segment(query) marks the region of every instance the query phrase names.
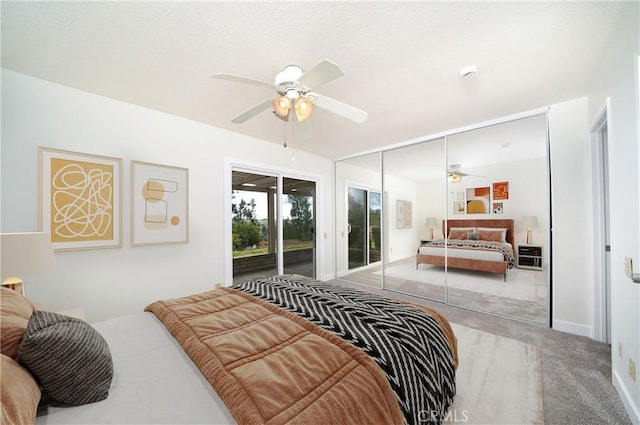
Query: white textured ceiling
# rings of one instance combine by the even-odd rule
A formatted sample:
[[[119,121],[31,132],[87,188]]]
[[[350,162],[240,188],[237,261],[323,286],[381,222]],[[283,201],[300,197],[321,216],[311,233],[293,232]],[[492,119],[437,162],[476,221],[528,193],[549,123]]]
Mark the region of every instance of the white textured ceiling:
[[[267,111],[240,125],[229,122],[233,117],[275,95],[268,89],[209,78],[212,73],[223,72],[269,81],[287,64],[297,64],[308,70],[325,58],[339,64],[346,75],[315,90],[320,93],[368,111],[369,119],[360,125],[318,108],[312,113],[310,138],[296,141],[296,148],[335,158],[555,103],[587,94],[611,35],[628,4],[617,2],[282,2],[2,2],[2,67],[21,73],[202,122],[277,143],[283,143],[283,123]],[[464,81],[457,77],[459,68],[477,63],[479,76]]]

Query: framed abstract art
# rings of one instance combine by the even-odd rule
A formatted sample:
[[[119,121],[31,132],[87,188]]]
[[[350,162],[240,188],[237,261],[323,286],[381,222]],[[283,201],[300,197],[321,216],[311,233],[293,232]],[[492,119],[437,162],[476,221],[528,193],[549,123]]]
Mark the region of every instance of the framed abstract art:
[[[39,157],[38,197],[39,205],[39,230],[50,234],[52,246],[57,251],[116,248],[121,248],[121,159],[103,156],[52,149],[40,147],[38,151]]]
[[[132,232],[131,245],[137,246],[188,243],[189,238],[188,193],[188,169],[171,166],[132,161],[131,166],[131,193],[132,203],[131,214]]]

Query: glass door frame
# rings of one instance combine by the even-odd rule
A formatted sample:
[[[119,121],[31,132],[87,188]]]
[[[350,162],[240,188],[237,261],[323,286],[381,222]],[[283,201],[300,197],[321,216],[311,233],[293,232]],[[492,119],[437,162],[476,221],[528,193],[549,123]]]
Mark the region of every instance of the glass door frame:
[[[277,215],[276,219],[277,225],[277,273],[282,274],[284,269],[283,224],[282,209],[283,199],[283,192],[282,188],[283,178],[291,178],[314,182],[316,191],[315,204],[315,231],[314,235],[315,253],[314,265],[316,279],[322,276],[321,272],[323,261],[322,253],[324,248],[323,239],[319,236],[324,233],[323,227],[324,217],[322,213],[323,209],[323,200],[317,195],[323,193],[323,177],[319,174],[301,172],[297,170],[229,158],[225,158],[224,165],[224,194],[223,198],[224,224],[224,239],[225,270],[224,275],[226,284],[231,285],[233,280],[232,219],[231,205],[232,201],[232,172],[237,171],[277,177],[276,192],[277,203],[276,207]]]

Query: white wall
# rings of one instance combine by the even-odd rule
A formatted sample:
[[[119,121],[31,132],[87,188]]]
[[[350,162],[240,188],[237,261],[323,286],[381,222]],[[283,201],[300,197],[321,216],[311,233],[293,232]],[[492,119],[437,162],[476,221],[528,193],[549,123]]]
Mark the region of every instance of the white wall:
[[[122,249],[113,249],[56,253],[57,268],[50,274],[25,277],[28,296],[52,310],[84,308],[89,322],[140,311],[151,301],[208,290],[217,282],[224,282],[225,270],[224,222],[225,204],[224,166],[225,158],[236,158],[304,173],[308,172],[323,176],[325,191],[318,194],[318,208],[330,211],[332,203],[332,164],[330,160],[297,150],[295,163],[291,161],[290,151],[277,145],[166,114],[36,79],[7,70],[2,70],[2,137],[1,232],[35,231],[38,227],[37,196],[37,146],[123,158],[123,196]],[[181,245],[130,248],[130,160],[136,160],[189,168],[190,192],[190,243]],[[328,233],[321,245],[323,262],[320,275],[325,276],[333,273],[333,214],[327,212],[318,226],[318,234]]]
[[[630,357],[639,365],[640,355],[640,287],[624,275],[623,260],[627,256],[633,258],[635,273],[640,267],[640,148],[639,144],[640,114],[638,87],[638,56],[640,52],[640,3],[630,2],[623,21],[619,24],[617,33],[613,36],[607,53],[603,59],[599,80],[589,98],[588,111],[590,125],[594,123],[597,115],[606,104],[606,97],[610,98],[610,108],[607,112],[608,118],[609,155],[611,226],[611,306],[612,375],[614,383],[634,423],[640,423],[640,376],[633,380],[628,373]],[[600,282],[591,281],[588,289],[593,293],[593,286]]]
[[[415,182],[393,176],[385,173],[384,182],[384,191],[388,201],[387,228],[388,232],[387,263],[396,261],[410,257],[415,257],[416,250],[419,244],[419,239],[420,223],[417,219],[418,202],[417,201],[417,186]],[[397,229],[397,216],[396,205],[398,200],[405,201],[410,201],[412,209],[412,222],[410,228]]]
[[[552,188],[553,250],[552,258],[553,266],[553,301],[553,328],[586,336],[591,336],[593,316],[592,295],[589,282],[590,273],[588,265],[590,257],[589,242],[592,229],[588,220],[590,204],[588,170],[588,146],[587,97],[552,105],[549,112],[551,172]]]

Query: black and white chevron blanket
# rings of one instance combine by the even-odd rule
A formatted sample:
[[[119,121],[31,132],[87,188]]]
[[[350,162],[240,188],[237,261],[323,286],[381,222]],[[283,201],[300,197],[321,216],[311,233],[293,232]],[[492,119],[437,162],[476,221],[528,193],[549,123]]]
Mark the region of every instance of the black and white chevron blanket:
[[[498,242],[477,240],[466,240],[450,239],[446,241],[442,239],[427,241],[423,245],[441,246],[448,245],[446,246],[480,248],[495,250],[502,252],[505,258],[508,262],[508,268],[510,269],[515,266],[515,259],[511,248],[506,244]]]
[[[383,370],[395,394],[407,424],[440,423],[446,415],[455,395],[455,370],[453,357],[442,330],[436,320],[424,312],[401,303],[361,291],[331,285],[306,278],[286,276],[278,276],[236,284],[233,288],[255,296],[300,316],[341,337],[366,352]]]

